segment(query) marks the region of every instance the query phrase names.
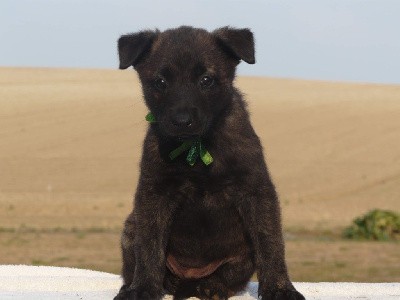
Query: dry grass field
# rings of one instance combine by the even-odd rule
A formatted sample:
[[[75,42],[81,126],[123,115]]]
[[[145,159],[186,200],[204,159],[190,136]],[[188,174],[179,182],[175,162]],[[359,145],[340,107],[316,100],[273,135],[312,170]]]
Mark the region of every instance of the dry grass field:
[[[139,83],[133,71],[57,69],[0,68],[0,263],[24,263],[82,267],[118,273],[120,264],[119,233],[124,219],[131,209],[137,179],[142,140],[147,126],[144,117],[147,111],[142,101]],[[281,199],[284,225],[287,238],[288,265],[295,281],[400,281],[400,243],[351,242],[340,239],[340,230],[355,217],[373,208],[400,210],[400,86],[339,83],[247,77],[238,79],[236,83],[246,95],[254,126],[263,143],[269,168]]]

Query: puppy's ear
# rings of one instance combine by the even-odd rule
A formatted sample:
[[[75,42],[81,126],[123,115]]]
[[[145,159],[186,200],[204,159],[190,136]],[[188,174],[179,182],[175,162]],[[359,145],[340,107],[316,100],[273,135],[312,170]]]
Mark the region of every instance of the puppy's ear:
[[[238,29],[227,27],[216,29],[213,33],[217,40],[224,49],[226,51],[237,59],[245,61],[246,63],[253,64],[255,63],[255,57],[254,40],[253,33],[248,29]]]
[[[118,41],[118,48],[120,65],[119,66],[120,69],[125,69],[131,66],[135,66],[150,48],[156,36],[158,35],[159,31],[152,31],[142,31],[137,33],[124,35],[121,36]]]

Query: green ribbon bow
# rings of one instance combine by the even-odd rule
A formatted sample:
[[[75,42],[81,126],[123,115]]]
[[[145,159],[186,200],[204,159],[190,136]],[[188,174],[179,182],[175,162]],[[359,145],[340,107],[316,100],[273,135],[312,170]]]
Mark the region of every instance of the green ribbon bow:
[[[205,149],[200,139],[196,139],[194,140],[186,141],[182,143],[179,147],[170,152],[169,157],[172,161],[186,151],[189,150],[187,155],[186,160],[190,166],[194,166],[199,156],[205,165],[213,163],[213,159],[209,152]],[[151,112],[146,115],[145,119],[150,123],[156,122],[154,115]]]

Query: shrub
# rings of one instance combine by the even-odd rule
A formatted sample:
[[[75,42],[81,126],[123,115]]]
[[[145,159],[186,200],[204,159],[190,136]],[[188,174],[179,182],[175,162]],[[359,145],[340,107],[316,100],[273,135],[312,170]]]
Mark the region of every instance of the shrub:
[[[400,240],[400,214],[390,211],[376,209],[369,212],[363,216],[357,218],[353,221],[352,225],[346,228],[343,232],[345,238],[361,240],[377,240],[381,241],[396,240]]]

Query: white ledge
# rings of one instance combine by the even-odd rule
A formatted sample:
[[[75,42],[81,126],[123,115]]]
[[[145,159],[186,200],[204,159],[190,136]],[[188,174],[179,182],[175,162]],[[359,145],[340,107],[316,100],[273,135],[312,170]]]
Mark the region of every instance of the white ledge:
[[[15,265],[0,265],[0,300],[7,300],[27,299],[36,300],[55,300],[53,299],[66,300],[80,299],[89,300],[110,300],[117,294],[122,282],[120,276],[108,273],[86,270],[69,268]],[[315,283],[304,283],[294,283],[295,287],[304,295],[307,300],[343,300],[347,299],[378,300],[400,300],[400,283],[331,283],[327,282]],[[246,291],[229,299],[236,300],[248,300],[257,299],[257,282],[250,283]],[[172,297],[166,295],[165,299],[172,299]]]

